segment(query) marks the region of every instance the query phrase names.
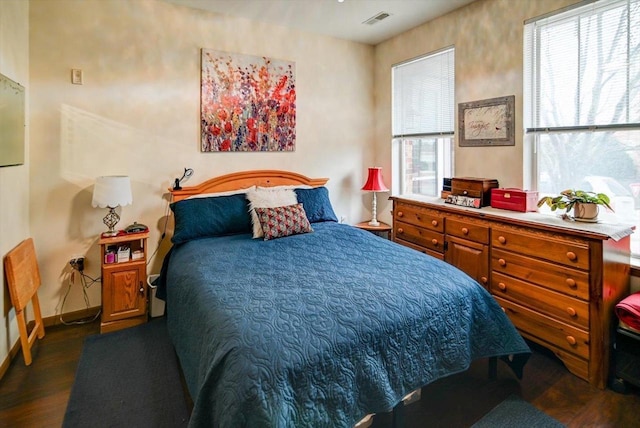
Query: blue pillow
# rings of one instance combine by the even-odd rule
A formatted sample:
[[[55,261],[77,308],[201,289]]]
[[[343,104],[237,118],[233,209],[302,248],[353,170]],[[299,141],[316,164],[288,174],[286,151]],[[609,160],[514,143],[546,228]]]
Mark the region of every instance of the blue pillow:
[[[326,221],[332,221],[337,222],[338,220],[334,212],[329,198],[328,189],[325,187],[316,187],[318,188],[304,189],[300,188],[294,189],[299,203],[302,203],[305,212],[310,223]]]
[[[174,214],[175,222],[175,230],[171,242],[178,244],[194,239],[244,233],[251,233],[252,227],[248,202],[244,193],[234,195],[202,198],[186,199],[171,204],[171,208]]]

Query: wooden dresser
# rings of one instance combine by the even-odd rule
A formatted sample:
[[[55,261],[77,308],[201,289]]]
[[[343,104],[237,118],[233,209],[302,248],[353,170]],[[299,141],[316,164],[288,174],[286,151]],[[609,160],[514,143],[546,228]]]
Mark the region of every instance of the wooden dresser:
[[[614,305],[629,294],[630,250],[630,239],[627,228],[622,226],[583,224],[567,222],[555,217],[536,213],[520,213],[495,209],[488,207],[477,209],[445,204],[439,199],[413,199],[393,197],[393,240],[399,243],[443,260],[458,267],[474,278],[494,296],[523,336],[551,350],[573,374],[602,389],[606,387],[609,376],[612,342],[616,324]]]

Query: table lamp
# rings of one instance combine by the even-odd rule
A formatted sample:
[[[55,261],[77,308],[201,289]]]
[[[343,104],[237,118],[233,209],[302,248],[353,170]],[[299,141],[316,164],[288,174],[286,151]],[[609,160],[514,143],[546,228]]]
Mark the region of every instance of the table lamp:
[[[373,192],[372,213],[372,220],[368,224],[371,226],[379,226],[380,224],[377,220],[377,205],[376,192],[385,192],[390,190],[384,184],[382,175],[381,171],[382,167],[369,167],[368,170],[368,177],[366,182],[362,189],[363,191]]]
[[[120,218],[115,211],[115,207],[130,205],[132,202],[132,195],[130,179],[128,176],[101,176],[96,179],[96,183],[94,189],[92,203],[92,207],[109,208],[109,211],[102,221],[109,229],[103,236],[114,236],[118,234],[114,229],[115,225],[119,222]]]

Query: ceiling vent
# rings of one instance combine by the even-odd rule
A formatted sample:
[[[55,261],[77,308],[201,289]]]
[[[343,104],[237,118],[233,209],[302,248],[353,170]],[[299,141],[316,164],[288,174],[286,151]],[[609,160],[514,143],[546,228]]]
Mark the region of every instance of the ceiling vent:
[[[389,17],[390,15],[389,13],[383,12],[379,12],[379,13],[370,18],[363,22],[363,24],[369,25],[373,25]]]

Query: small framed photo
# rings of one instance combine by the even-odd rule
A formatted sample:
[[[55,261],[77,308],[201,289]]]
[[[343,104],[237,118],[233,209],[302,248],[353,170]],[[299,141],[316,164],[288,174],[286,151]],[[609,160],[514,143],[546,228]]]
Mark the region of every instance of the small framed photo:
[[[504,146],[515,145],[515,95],[458,104],[459,142],[459,147],[488,146]]]

